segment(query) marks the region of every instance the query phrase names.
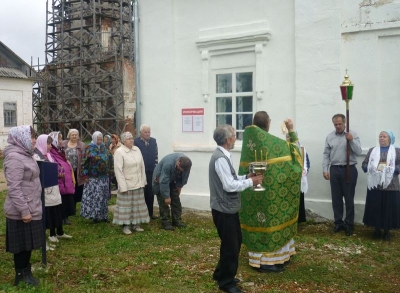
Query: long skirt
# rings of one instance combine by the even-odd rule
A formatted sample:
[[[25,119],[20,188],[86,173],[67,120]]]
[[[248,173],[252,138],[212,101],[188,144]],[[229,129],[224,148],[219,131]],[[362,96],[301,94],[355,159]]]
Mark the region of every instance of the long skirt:
[[[63,194],[61,195],[62,203],[62,215],[63,219],[76,214],[76,208],[73,194]]]
[[[15,220],[6,218],[6,251],[15,254],[24,251],[31,251],[35,249],[39,249],[42,245],[43,241],[43,235],[42,220],[33,220],[29,223],[25,223],[21,220]]]
[[[54,229],[58,227],[62,226],[62,206],[60,203],[59,205],[53,206],[46,206],[45,209],[45,217],[46,229]]]
[[[144,192],[143,188],[132,190],[127,190],[126,194],[122,194],[118,193],[117,196],[116,207],[114,213],[113,223],[120,225],[136,225],[142,223],[148,223],[150,220],[147,207],[145,201],[144,196]]]
[[[74,174],[76,182],[75,185],[75,189],[74,198],[75,204],[82,201],[82,197],[84,184],[80,185],[78,185],[78,181],[77,172],[78,171],[74,170]]]
[[[108,219],[108,204],[110,197],[110,193],[109,178],[89,178],[89,180],[84,186],[82,198],[81,209],[81,216],[85,218],[100,221]]]
[[[249,264],[250,266],[259,268],[261,264],[262,265],[269,265],[282,264],[287,261],[289,260],[292,255],[296,254],[295,249],[295,245],[293,237],[290,241],[279,250],[274,252],[266,252],[262,253],[254,252],[248,252],[249,256]]]
[[[363,222],[365,225],[385,230],[398,229],[400,228],[400,191],[389,191],[373,189],[371,190],[367,190],[367,192]]]

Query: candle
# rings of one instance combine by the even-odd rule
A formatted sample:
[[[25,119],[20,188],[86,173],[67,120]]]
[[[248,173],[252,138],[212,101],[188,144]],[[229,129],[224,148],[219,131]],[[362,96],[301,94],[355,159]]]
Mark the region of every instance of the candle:
[[[257,160],[256,150],[254,151],[255,155],[255,163]]]
[[[260,152],[260,161],[262,161],[263,153],[261,149]]]

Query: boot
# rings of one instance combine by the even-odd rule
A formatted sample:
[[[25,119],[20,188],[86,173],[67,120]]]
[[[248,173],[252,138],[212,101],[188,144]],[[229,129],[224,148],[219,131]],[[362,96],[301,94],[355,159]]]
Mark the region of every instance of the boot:
[[[18,282],[24,282],[24,269],[15,269],[16,273],[14,282],[14,286],[16,286],[20,283]]]
[[[162,221],[162,225],[163,229],[168,230],[174,231],[172,230],[174,230],[174,228],[169,221]]]
[[[31,268],[31,264],[27,264],[29,265],[25,268],[24,279],[25,277],[25,282],[30,285],[34,286],[38,286],[40,283],[39,279],[35,278],[32,274]]]

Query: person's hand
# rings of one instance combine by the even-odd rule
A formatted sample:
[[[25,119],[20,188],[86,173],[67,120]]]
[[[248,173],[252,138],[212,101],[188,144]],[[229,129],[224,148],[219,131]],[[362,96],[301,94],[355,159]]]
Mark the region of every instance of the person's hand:
[[[346,138],[348,141],[352,141],[353,139],[353,137],[351,133],[347,132],[348,133],[345,133]]]
[[[331,179],[330,178],[330,174],[327,172],[323,172],[323,177],[327,180]]]
[[[165,204],[168,205],[172,204],[171,203],[171,198],[166,198],[165,200]]]
[[[262,183],[263,179],[263,175],[255,175],[250,178],[253,182],[254,187],[255,186]]]
[[[178,190],[178,195],[180,195],[182,187],[176,187],[177,192]]]
[[[32,218],[31,214],[29,214],[23,217],[22,218],[22,219],[24,223],[28,223],[31,222]]]
[[[247,179],[251,179],[249,178],[253,177],[257,175],[254,173],[251,173],[247,174]]]
[[[284,122],[288,131],[293,130],[294,126],[293,122],[290,118],[286,118],[288,119],[284,120]]]

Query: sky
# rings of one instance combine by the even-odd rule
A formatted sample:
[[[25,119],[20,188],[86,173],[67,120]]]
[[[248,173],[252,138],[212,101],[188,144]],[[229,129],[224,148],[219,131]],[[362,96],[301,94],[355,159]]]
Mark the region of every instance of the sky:
[[[31,65],[31,57],[33,57],[34,65],[37,65],[39,57],[40,64],[45,64],[46,20],[46,0],[0,0],[0,41],[2,42],[27,63]]]

